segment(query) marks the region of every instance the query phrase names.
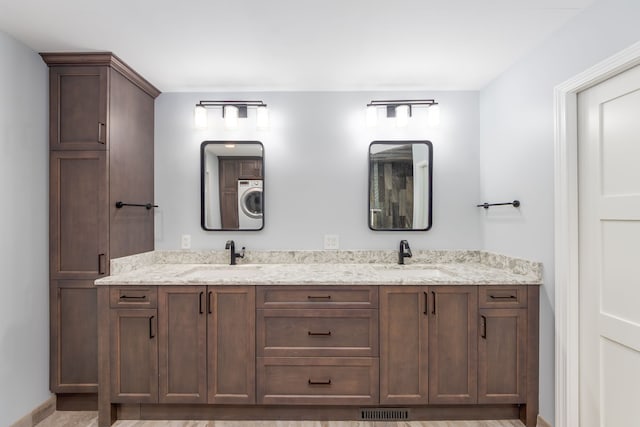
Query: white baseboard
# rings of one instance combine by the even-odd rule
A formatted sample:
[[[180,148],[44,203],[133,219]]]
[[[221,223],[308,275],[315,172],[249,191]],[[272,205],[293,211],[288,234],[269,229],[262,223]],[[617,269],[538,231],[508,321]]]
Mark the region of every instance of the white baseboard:
[[[552,427],[552,425],[547,421],[539,415],[538,414],[537,421],[537,427]]]
[[[51,397],[34,409],[28,414],[23,417],[11,425],[10,427],[33,427],[40,422],[46,418],[54,412],[56,408],[56,396],[51,394]]]

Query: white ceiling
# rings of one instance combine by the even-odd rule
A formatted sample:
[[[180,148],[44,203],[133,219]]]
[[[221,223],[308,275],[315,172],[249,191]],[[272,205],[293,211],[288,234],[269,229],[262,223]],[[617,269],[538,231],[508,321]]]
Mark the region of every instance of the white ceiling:
[[[163,91],[327,90],[476,90],[481,88],[595,0],[214,0],[0,0],[0,28],[37,51],[112,51]]]

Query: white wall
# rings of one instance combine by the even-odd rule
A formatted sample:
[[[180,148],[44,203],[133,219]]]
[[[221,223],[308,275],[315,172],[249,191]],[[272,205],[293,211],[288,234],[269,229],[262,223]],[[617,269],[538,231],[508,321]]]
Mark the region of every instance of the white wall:
[[[395,249],[401,239],[408,239],[413,249],[442,248],[478,249],[482,246],[478,212],[475,206],[479,199],[478,92],[387,93],[355,92],[266,92],[262,93],[163,93],[156,101],[155,152],[155,195],[159,208],[156,213],[156,249],[180,249],[181,234],[191,234],[194,249],[223,249],[226,239],[234,239],[238,245],[253,249],[323,249],[323,234],[339,234],[341,249]],[[367,226],[368,204],[368,146],[371,141],[386,139],[432,139],[434,150],[433,228],[426,232],[373,232]],[[260,140],[265,146],[265,229],[257,232],[205,232],[200,227],[200,185],[199,146],[203,140]],[[366,128],[365,105],[373,99],[426,98],[436,98],[441,106],[441,125],[436,130],[421,126],[416,119],[405,129],[382,123],[376,128]],[[214,99],[261,99],[270,106],[270,130],[255,131],[254,109],[249,111],[250,117],[237,131],[225,131],[219,110],[209,110],[209,130],[194,130],[193,109],[197,101]],[[416,118],[426,112],[415,110]]]
[[[46,65],[35,52],[0,31],[0,198],[2,205],[0,212],[0,286],[2,294],[0,301],[0,411],[0,425],[8,426],[49,398],[48,373],[49,347],[48,258],[48,74]]]
[[[540,358],[540,413],[546,420],[554,421],[554,296],[553,199],[554,195],[553,120],[553,87],[640,39],[640,3],[636,0],[600,0],[575,18],[558,32],[480,92],[481,152],[480,158],[482,198],[489,201],[509,201],[517,198],[523,203],[518,212],[514,208],[492,209],[482,214],[483,241],[487,250],[538,260],[544,263],[544,285],[541,292]]]

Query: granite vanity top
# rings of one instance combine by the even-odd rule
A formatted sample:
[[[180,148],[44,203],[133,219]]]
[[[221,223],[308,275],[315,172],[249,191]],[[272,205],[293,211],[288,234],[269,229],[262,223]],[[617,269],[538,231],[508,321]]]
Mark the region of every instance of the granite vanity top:
[[[245,258],[238,260],[238,265],[228,265],[228,251],[154,251],[111,261],[111,276],[96,280],[96,285],[320,285],[409,285],[454,284],[458,285],[499,284],[542,285],[542,266],[538,263],[482,251],[415,251],[412,258],[406,260],[406,265],[398,265],[396,251],[257,251],[247,252]]]

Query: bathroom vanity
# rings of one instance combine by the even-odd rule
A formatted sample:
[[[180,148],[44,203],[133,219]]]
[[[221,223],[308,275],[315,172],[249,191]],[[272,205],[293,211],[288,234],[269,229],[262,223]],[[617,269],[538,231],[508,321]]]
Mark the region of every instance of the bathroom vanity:
[[[396,252],[249,252],[241,265],[225,265],[227,253],[217,252],[153,252],[112,261],[112,276],[98,280],[99,356],[99,426],[110,426],[115,419],[284,419],[303,420],[520,419],[529,427],[535,426],[538,409],[538,322],[541,267],[537,263],[476,251],[418,251],[407,265],[398,265]]]

